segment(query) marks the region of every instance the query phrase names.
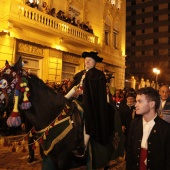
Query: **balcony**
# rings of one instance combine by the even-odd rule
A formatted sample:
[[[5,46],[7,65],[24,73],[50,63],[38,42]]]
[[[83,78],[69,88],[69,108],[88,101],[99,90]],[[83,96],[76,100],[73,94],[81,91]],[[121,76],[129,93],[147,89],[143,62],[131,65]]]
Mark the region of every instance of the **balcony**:
[[[40,33],[56,39],[58,38],[60,39],[64,39],[64,42],[70,44],[75,45],[86,46],[86,47],[90,46],[94,47],[98,47],[98,37],[79,28],[61,20],[57,18],[53,17],[38,10],[30,7],[24,4],[14,0],[10,0],[8,1],[4,1],[3,8],[3,9],[0,13],[0,20],[3,24],[6,23],[10,23],[14,27],[22,29],[33,30]]]

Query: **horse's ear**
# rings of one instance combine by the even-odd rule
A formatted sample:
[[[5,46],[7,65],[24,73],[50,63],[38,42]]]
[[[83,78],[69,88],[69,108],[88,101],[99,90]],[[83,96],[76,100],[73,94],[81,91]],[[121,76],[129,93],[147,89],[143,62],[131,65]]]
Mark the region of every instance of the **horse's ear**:
[[[9,62],[6,60],[5,66],[6,68],[10,68]]]
[[[18,60],[15,64],[13,68],[14,68],[15,71],[17,71],[21,70],[23,66],[22,61],[22,57],[20,56]]]
[[[6,61],[5,65],[9,64],[7,60]]]

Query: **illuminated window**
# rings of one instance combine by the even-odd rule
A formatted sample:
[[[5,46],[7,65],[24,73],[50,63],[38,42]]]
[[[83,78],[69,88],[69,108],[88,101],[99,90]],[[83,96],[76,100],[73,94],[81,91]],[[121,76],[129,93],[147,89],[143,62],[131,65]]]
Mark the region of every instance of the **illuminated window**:
[[[115,49],[118,49],[119,47],[119,25],[117,21],[115,24],[114,22],[113,31],[113,45]]]
[[[110,39],[111,27],[111,23],[110,18],[108,15],[105,21],[105,45],[109,46],[110,44]]]
[[[62,71],[62,79],[67,79],[68,78],[72,79],[75,74],[76,70],[76,66],[78,65],[71,64],[66,62],[63,62]]]
[[[113,44],[114,48],[118,49],[118,31],[114,30],[113,31]]]

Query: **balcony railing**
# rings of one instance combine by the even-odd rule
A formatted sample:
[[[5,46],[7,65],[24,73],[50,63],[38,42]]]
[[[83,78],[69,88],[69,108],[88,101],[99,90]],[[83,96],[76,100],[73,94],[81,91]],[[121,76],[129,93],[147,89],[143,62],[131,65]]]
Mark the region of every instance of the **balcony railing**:
[[[79,28],[61,20],[57,18],[53,17],[38,10],[30,7],[26,5],[20,3],[16,1],[13,1],[11,0],[11,2],[9,10],[9,16],[12,17],[12,16],[16,18],[17,17],[20,21],[22,25],[22,19],[27,20],[34,21],[35,25],[37,23],[38,25],[42,24],[54,29],[54,33],[56,31],[60,33],[60,34],[64,33],[62,34],[69,35],[67,34],[74,36],[71,38],[77,38],[93,44],[96,45],[98,45],[98,37]]]

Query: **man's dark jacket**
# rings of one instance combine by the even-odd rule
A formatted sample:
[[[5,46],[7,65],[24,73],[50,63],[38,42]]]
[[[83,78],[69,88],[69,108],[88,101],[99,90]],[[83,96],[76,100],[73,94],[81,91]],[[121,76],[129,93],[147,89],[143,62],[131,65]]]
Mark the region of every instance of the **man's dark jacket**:
[[[170,170],[170,124],[169,124],[163,120],[158,116],[154,119],[155,123],[155,124],[152,129],[148,139],[147,162],[147,170]],[[126,165],[127,170],[139,170],[140,154],[141,143],[143,134],[143,130],[142,117],[138,117],[133,120],[131,124],[128,138],[128,142],[126,159],[127,167]]]
[[[85,126],[87,135],[88,134],[96,140],[94,141],[104,144],[108,143],[109,136],[111,131],[113,132],[113,129],[110,128],[110,126],[107,108],[107,104],[106,85],[106,80],[105,76],[103,72],[95,68],[92,68],[87,71],[84,79],[83,88],[83,92],[82,101],[84,110]],[[85,70],[76,74],[73,79],[74,79],[70,89],[75,85],[79,84],[83,74],[84,74]]]

